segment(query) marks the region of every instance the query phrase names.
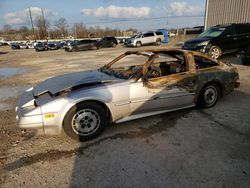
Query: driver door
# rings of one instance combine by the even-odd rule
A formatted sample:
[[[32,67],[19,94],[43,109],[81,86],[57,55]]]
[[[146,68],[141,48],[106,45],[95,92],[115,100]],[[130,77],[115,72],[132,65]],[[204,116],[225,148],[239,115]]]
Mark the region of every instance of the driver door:
[[[170,75],[157,78],[152,78],[148,80],[148,84],[144,85],[142,81],[140,81],[131,84],[130,89],[130,108],[132,114],[139,114],[151,112],[179,109],[181,108],[190,107],[194,105],[194,97],[195,91],[197,87],[197,75],[193,73],[186,72],[179,73]]]

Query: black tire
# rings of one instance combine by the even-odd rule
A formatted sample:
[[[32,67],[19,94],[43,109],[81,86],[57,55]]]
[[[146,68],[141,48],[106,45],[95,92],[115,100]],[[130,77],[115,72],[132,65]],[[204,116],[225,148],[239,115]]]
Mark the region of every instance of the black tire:
[[[217,46],[212,46],[209,50],[209,56],[213,58],[214,59],[218,59],[222,54],[222,50]]]
[[[116,43],[112,43],[112,47],[114,48],[118,45]]]
[[[96,45],[96,50],[99,50],[100,49],[100,45]]]
[[[250,57],[243,57],[242,61],[242,65],[250,65]]]
[[[242,59],[242,64],[245,65],[250,65],[250,45],[245,51],[245,52]]]
[[[136,47],[141,47],[142,45],[140,41],[137,41],[136,43]]]
[[[108,120],[105,109],[100,105],[98,103],[92,102],[83,102],[76,105],[69,110],[64,118],[63,125],[64,130],[67,135],[73,139],[79,141],[85,141],[94,138],[102,133],[106,126],[107,126]],[[81,133],[81,130],[78,129],[83,129]]]
[[[206,85],[205,85],[200,92],[197,103],[197,107],[203,109],[213,107],[217,102],[220,96],[221,92],[219,86],[215,83],[210,83]]]
[[[161,46],[161,39],[158,38],[156,41],[155,45],[159,46],[160,44]]]

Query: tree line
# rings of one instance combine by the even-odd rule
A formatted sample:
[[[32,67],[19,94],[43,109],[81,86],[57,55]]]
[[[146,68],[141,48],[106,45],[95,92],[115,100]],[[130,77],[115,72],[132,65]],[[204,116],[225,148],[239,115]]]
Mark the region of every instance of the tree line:
[[[137,32],[137,30],[131,28],[127,30],[123,31],[119,29],[112,29],[108,27],[102,28],[98,26],[92,27],[88,27],[82,22],[78,23],[74,23],[74,24],[70,26],[65,18],[60,18],[52,24],[47,20],[41,17],[37,17],[34,21],[34,30],[25,26],[21,26],[18,28],[13,28],[11,25],[7,24],[3,26],[2,30],[0,30],[0,36],[5,38],[5,40],[36,40],[57,39],[80,38],[97,38],[107,36],[124,36],[131,35]]]

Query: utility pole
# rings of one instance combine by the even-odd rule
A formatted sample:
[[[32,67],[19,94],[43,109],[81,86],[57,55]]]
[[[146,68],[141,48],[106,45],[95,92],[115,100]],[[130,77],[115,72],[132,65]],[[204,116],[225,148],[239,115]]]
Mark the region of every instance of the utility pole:
[[[34,27],[32,16],[30,6],[29,8],[29,12],[31,24],[32,25],[33,35],[36,41],[36,37]]]
[[[46,35],[47,33],[46,25],[44,15],[43,8],[41,8],[43,21],[44,29],[45,29],[44,34],[45,39],[47,39]]]

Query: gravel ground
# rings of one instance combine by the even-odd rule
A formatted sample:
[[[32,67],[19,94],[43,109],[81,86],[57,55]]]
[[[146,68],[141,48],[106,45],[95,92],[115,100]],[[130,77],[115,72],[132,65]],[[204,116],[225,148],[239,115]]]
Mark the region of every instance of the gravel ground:
[[[241,60],[233,55],[222,58],[232,63],[239,69],[241,86],[232,93],[221,99],[214,108],[199,110],[195,108],[154,116],[116,125],[109,126],[102,135],[95,139],[84,143],[78,143],[68,138],[64,133],[58,136],[38,136],[32,131],[21,132],[15,125],[15,117],[14,108],[18,95],[31,86],[50,77],[68,72],[97,68],[107,63],[115,57],[128,49],[119,46],[114,49],[104,49],[70,53],[66,53],[62,50],[43,52],[36,52],[32,49],[24,50],[11,50],[7,47],[0,47],[0,134],[1,142],[0,149],[1,153],[0,158],[1,170],[0,187],[143,187],[193,187],[206,188],[213,187],[220,188],[234,187],[248,188],[250,184],[250,67],[241,65]],[[6,70],[2,73],[3,68],[16,68]]]

